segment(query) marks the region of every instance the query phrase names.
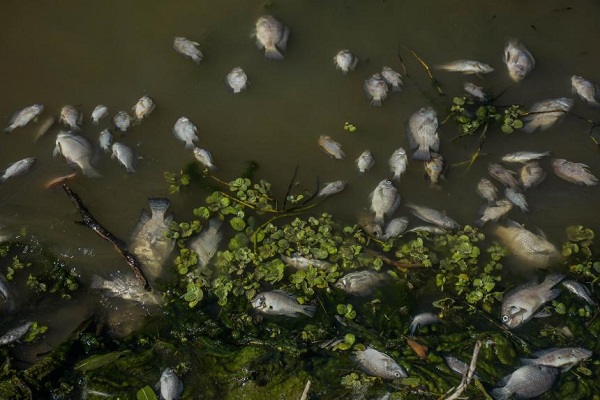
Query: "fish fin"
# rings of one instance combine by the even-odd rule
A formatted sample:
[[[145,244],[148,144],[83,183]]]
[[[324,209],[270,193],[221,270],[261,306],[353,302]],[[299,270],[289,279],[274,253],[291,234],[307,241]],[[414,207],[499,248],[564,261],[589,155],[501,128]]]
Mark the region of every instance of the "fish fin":
[[[477,227],[480,228],[484,226],[487,221],[485,221],[481,218],[476,220],[472,223]]]
[[[373,220],[374,223],[380,226],[383,226],[384,222],[384,220],[383,215],[378,216],[376,215]]]
[[[170,203],[168,199],[164,198],[156,198],[150,197],[152,198],[148,198],[148,203],[153,217],[155,213],[160,214],[165,214],[170,205]]]
[[[151,215],[147,210],[143,209],[142,209],[138,223],[137,223],[132,232],[131,236],[131,240],[135,239],[139,233],[142,227],[151,219]]]
[[[92,274],[92,279],[90,284],[90,288],[95,289],[102,289],[104,280],[98,275],[94,274],[93,276]]]
[[[57,144],[53,150],[53,157],[55,157],[62,153],[61,152],[60,145]]]
[[[313,317],[316,312],[317,308],[315,305],[304,305],[303,304],[301,313],[308,316],[309,317]]]
[[[211,218],[209,221],[209,229],[214,229],[212,230],[218,231],[221,227],[223,222],[220,219],[216,218]]]
[[[512,394],[508,389],[504,387],[499,387],[501,388],[496,388],[490,391],[491,396],[495,399],[498,400],[508,400],[512,395]]]
[[[566,276],[565,274],[555,273],[557,274],[551,274],[547,276],[546,277],[543,282],[543,285],[549,288],[553,287],[562,281]]]
[[[82,167],[82,172],[85,176],[90,177],[97,178],[101,177],[101,174],[94,168],[90,165],[83,168]]]
[[[379,99],[371,98],[370,103],[370,105],[379,107],[382,106],[382,102],[381,99]]]
[[[15,128],[11,125],[7,127],[2,130],[8,134],[11,133],[14,129]]]
[[[267,59],[274,60],[282,60],[284,57],[279,51],[276,47],[268,48],[265,47],[265,56]]]
[[[185,144],[185,149],[189,150],[193,150],[195,147],[194,143],[192,142],[194,141],[187,141]]]
[[[533,364],[535,363],[535,359],[527,358],[520,358],[520,360],[521,364],[526,365]]]
[[[533,318],[544,318],[549,317],[552,315],[550,311],[546,309],[544,309],[533,315]]]
[[[439,138],[438,141],[436,143],[432,143],[430,146],[431,149],[435,152],[439,152]],[[437,136],[437,132],[436,130],[436,134]]]
[[[282,50],[286,50],[288,38],[289,38],[289,29],[288,27],[284,27],[284,28],[281,40],[277,43],[277,47]]]
[[[353,71],[356,67],[359,61],[358,57],[354,57],[353,60],[353,61],[349,68],[350,71]]]
[[[430,148],[426,148],[420,147],[413,153],[412,157],[414,160],[425,161],[430,161],[431,157],[429,149]]]
[[[135,171],[134,167],[126,167],[126,172],[129,173],[136,173],[136,169]]]

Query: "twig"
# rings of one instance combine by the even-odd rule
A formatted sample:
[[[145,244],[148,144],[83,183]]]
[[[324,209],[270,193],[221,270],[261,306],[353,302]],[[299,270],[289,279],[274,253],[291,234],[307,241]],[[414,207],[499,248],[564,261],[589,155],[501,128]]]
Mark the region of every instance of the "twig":
[[[419,57],[417,53],[408,47],[402,46],[406,49],[415,57],[424,68],[432,81],[433,84],[437,91],[439,95],[444,96],[445,94],[441,87],[440,83],[439,82],[435,77],[431,71],[431,70],[425,61]]]
[[[476,367],[477,360],[480,349],[482,345],[481,340],[478,340],[475,345],[470,365],[468,370],[466,374],[464,375],[460,385],[455,389],[454,393],[449,396],[444,399],[446,400],[453,400],[458,399],[461,394],[465,391],[472,380]]]
[[[307,399],[309,390],[311,385],[311,381],[309,379],[306,384],[305,388],[301,397],[300,400],[305,400]]]
[[[285,195],[283,204],[282,208],[285,210],[287,204],[288,196],[290,195],[294,182],[296,179],[299,167],[297,166],[296,166],[293,174],[289,184]]]

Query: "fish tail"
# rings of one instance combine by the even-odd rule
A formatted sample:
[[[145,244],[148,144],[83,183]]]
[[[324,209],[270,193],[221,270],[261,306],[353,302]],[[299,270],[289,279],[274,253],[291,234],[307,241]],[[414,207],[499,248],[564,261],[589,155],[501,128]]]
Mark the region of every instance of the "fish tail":
[[[309,317],[313,317],[316,312],[317,307],[313,305],[305,305],[301,307],[303,308],[302,309],[301,313],[308,316]]]
[[[562,281],[566,276],[565,274],[555,273],[557,274],[551,274],[547,276],[544,280],[543,284],[549,288],[553,287]]]
[[[525,358],[520,358],[521,363],[525,365],[533,364],[535,363],[535,359]]]
[[[8,126],[8,127],[3,129],[3,131],[7,133],[7,134],[11,133],[14,129],[15,128],[11,125],[12,126]]]
[[[133,168],[135,167],[129,166],[131,167],[126,167],[126,172],[129,173],[134,173],[137,171]]]
[[[490,393],[493,398],[497,400],[506,400],[510,398],[511,394],[509,390],[504,387],[500,387],[502,388],[497,388],[492,390]]]
[[[375,215],[373,222],[378,225],[383,226],[384,222],[384,220],[383,215]]]
[[[383,100],[379,99],[372,98],[370,102],[370,105],[379,107],[382,106],[382,101]]]
[[[105,286],[103,284],[104,280],[99,276],[94,274],[92,277],[92,280],[90,284],[90,288],[95,289],[101,289]]]
[[[195,147],[194,143],[192,142],[194,141],[187,141],[185,144],[185,149],[189,150],[193,150]]]
[[[273,47],[269,48],[265,48],[265,56],[267,59],[276,60],[282,60],[284,57],[274,45]]]
[[[397,85],[392,85],[392,91],[395,92],[400,92],[402,91],[402,87],[400,85],[396,84]]]
[[[164,214],[167,210],[169,208],[170,204],[169,200],[165,198],[148,198],[148,203],[151,210],[154,215],[155,212]]]
[[[484,225],[487,221],[481,218],[479,219],[478,219],[473,223],[476,227],[480,228],[484,226]]]
[[[425,147],[420,147],[413,153],[412,157],[414,160],[425,161],[430,161],[431,157],[431,155],[429,149]]]
[[[101,175],[95,168],[90,165],[86,165],[88,166],[82,166],[82,172],[85,176],[90,177],[97,178],[101,177]]]

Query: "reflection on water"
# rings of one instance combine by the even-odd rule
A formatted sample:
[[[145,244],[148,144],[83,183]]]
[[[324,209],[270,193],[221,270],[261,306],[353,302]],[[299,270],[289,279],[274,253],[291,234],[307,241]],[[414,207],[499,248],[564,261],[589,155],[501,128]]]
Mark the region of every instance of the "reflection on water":
[[[317,176],[322,183],[342,179],[349,183],[345,191],[322,204],[318,210],[331,212],[339,219],[351,221],[370,206],[367,196],[381,180],[391,176],[387,161],[396,147],[409,148],[403,125],[412,112],[431,105],[443,122],[455,94],[461,96],[466,79],[499,96],[497,105],[528,104],[545,99],[570,95],[570,76],[577,74],[599,83],[600,54],[589,39],[600,36],[600,8],[593,0],[567,6],[561,1],[534,2],[344,1],[294,1],[269,3],[268,10],[291,29],[284,61],[267,61],[250,36],[256,18],[265,12],[263,1],[193,2],[4,2],[0,7],[0,47],[5,60],[0,67],[3,79],[0,115],[7,121],[15,110],[38,102],[46,106],[39,123],[66,104],[76,105],[85,115],[81,134],[96,146],[96,164],[102,178],[75,177],[71,184],[98,220],[120,238],[129,238],[148,197],[169,197],[175,216],[184,219],[206,194],[196,187],[170,196],[162,172],[179,170],[195,158],[171,133],[175,121],[184,115],[198,127],[199,146],[210,151],[218,167],[217,176],[226,181],[238,176],[249,159],[259,163],[258,175],[271,182],[282,197],[297,166],[297,191],[311,193]],[[106,275],[128,268],[110,246],[84,227],[71,223],[79,217],[61,189],[43,189],[46,181],[73,172],[63,158],[52,158],[57,125],[35,142],[39,122],[0,137],[0,166],[28,157],[38,158],[29,174],[10,179],[0,187],[0,212],[7,227],[24,227],[52,249],[88,283],[92,274]],[[403,204],[407,201],[445,211],[463,225],[477,219],[481,200],[474,191],[478,180],[487,174],[487,163],[500,161],[502,154],[522,150],[551,151],[553,156],[588,164],[593,174],[600,175],[598,149],[589,136],[592,120],[598,120],[598,111],[577,99],[570,115],[546,131],[527,134],[517,131],[507,136],[495,128],[489,131],[478,160],[468,172],[466,164],[477,147],[477,137],[451,141],[458,133],[452,121],[440,126],[441,152],[450,166],[438,191],[423,179],[423,165],[410,161],[398,188],[404,202],[395,214],[408,216],[416,224]],[[552,173],[549,159],[540,161],[548,176],[539,187],[527,192],[530,213],[513,209],[508,216],[532,228],[542,229],[555,244],[563,240],[565,226],[582,223],[598,232],[600,221],[595,206],[600,198],[598,188],[582,188],[561,180]],[[117,111],[129,111],[142,95],[152,96],[157,108],[142,123],[114,137],[134,150],[136,161],[135,174],[128,174],[116,161],[98,150],[98,135]],[[371,107],[363,91],[364,80],[387,65],[404,74],[403,92],[390,94],[381,107]],[[474,59],[490,64],[496,71],[481,77],[433,70],[446,95],[439,96],[422,65],[407,50],[412,49],[431,66],[458,59]],[[513,36],[523,41],[536,58],[536,68],[521,83],[513,83],[502,60],[504,43]],[[198,65],[176,53],[171,44],[177,35],[198,42],[205,59]],[[233,96],[224,85],[225,75],[238,65],[243,68],[251,83],[245,92]],[[344,77],[331,60],[340,49],[350,49],[359,59],[358,65]],[[341,143],[347,157],[341,161],[325,156],[316,142],[324,134]],[[360,176],[353,161],[368,148],[375,158],[374,168]],[[51,312],[38,318],[50,327],[49,341],[62,335],[57,318]],[[94,126],[89,115],[99,103],[109,107],[109,117]],[[354,133],[343,129],[346,122],[358,127]],[[81,317],[87,313],[76,309],[73,314]],[[93,257],[81,249],[93,249]]]

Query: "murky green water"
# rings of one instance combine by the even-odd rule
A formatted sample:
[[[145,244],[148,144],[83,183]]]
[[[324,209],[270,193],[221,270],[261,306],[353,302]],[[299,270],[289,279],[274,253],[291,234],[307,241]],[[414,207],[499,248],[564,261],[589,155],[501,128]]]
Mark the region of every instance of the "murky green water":
[[[4,2],[0,7],[0,48],[3,53],[0,115],[7,121],[15,110],[37,102],[46,105],[42,118],[58,114],[63,104],[75,104],[86,114],[82,134],[96,144],[99,131],[110,124],[107,117],[98,127],[91,124],[89,114],[98,103],[108,105],[111,117],[119,110],[128,111],[142,95],[150,95],[158,106],[148,119],[117,139],[133,148],[137,156],[136,174],[128,174],[105,154],[98,153],[99,179],[76,178],[71,184],[100,222],[122,239],[129,236],[148,197],[167,196],[176,218],[186,219],[206,194],[196,187],[170,196],[162,172],[179,170],[194,158],[170,132],[178,117],[188,116],[199,128],[200,146],[210,150],[225,182],[240,175],[249,159],[261,165],[257,175],[273,183],[278,195],[283,196],[297,166],[297,191],[313,192],[317,177],[322,182],[343,179],[350,183],[345,191],[319,206],[319,210],[333,213],[339,220],[354,221],[358,213],[369,208],[368,195],[380,180],[390,176],[387,161],[395,147],[409,147],[403,129],[407,117],[422,106],[433,105],[442,121],[455,95],[461,95],[465,78],[497,94],[505,90],[497,104],[529,104],[539,100],[570,95],[570,75],[577,74],[599,83],[600,54],[593,39],[600,35],[600,6],[594,1],[479,2],[475,1],[275,1],[265,9],[264,2],[217,1],[213,2]],[[91,273],[106,274],[128,268],[110,246],[88,230],[71,222],[80,218],[61,188],[44,189],[44,182],[72,171],[62,157],[51,157],[58,126],[35,143],[38,125],[32,124],[0,137],[0,167],[28,156],[38,160],[30,174],[7,181],[0,188],[0,214],[7,229],[24,227],[41,242],[49,246],[88,283]],[[504,134],[497,130],[490,131],[481,157],[470,171],[458,164],[467,161],[476,147],[476,137],[450,143],[457,132],[453,122],[440,126],[441,151],[451,165],[441,190],[430,189],[420,162],[411,162],[398,188],[404,201],[444,210],[461,224],[476,220],[481,202],[474,189],[477,181],[487,174],[487,162],[497,162],[504,153],[521,150],[551,150],[556,157],[588,164],[595,175],[600,175],[598,149],[589,136],[591,124],[571,114],[546,132]],[[541,162],[548,176],[539,188],[526,192],[531,212],[510,211],[509,218],[544,231],[556,245],[564,239],[564,227],[580,223],[600,232],[600,218],[597,209],[600,193],[597,188],[581,188],[558,179],[551,171],[549,160]],[[284,62],[266,61],[250,36],[256,18],[267,11],[290,27],[291,34]],[[47,341],[50,346],[62,339],[69,327],[97,308],[94,296],[81,294],[77,305],[47,305],[42,311],[25,311],[50,327]],[[461,58],[476,59],[490,64],[497,70],[484,78],[434,71],[447,96],[438,96],[425,72],[405,47],[415,50],[430,65]],[[392,93],[381,108],[370,107],[363,91],[363,81],[386,64],[403,73],[399,53],[409,74],[401,93]],[[502,60],[504,42],[511,37],[522,39],[537,60],[536,69],[520,84],[511,83]],[[198,66],[171,49],[175,35],[198,41],[206,59]],[[234,66],[242,66],[250,78],[250,89],[239,95],[229,94],[222,81]],[[343,47],[352,50],[361,60],[356,70],[343,77],[332,64],[332,57]],[[348,157],[342,161],[331,159],[318,148],[317,138],[325,133],[341,143]],[[365,149],[373,151],[377,165],[363,177],[358,175],[353,161]],[[576,100],[572,113],[587,119],[598,120],[599,112]],[[358,126],[357,132],[343,131],[345,121]],[[397,215],[409,215],[408,210],[401,205]]]

